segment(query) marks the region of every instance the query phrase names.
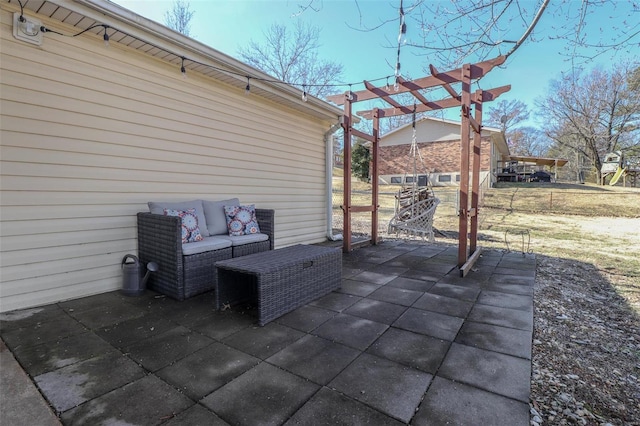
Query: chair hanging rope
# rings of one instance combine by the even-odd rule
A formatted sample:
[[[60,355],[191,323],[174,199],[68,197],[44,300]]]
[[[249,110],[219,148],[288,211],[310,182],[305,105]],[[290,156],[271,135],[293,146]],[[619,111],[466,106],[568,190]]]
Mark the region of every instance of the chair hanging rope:
[[[433,219],[437,205],[439,204],[439,199],[435,197],[431,188],[429,178],[427,173],[426,186],[420,187],[418,183],[417,162],[419,157],[422,166],[424,163],[417,142],[416,119],[416,106],[414,103],[412,130],[412,137],[409,158],[413,160],[413,177],[410,187],[404,187],[400,189],[396,195],[395,212],[394,216],[389,223],[388,228],[389,233],[395,232],[397,236],[401,232],[414,236],[419,236],[427,239],[431,242],[435,241],[433,229]]]

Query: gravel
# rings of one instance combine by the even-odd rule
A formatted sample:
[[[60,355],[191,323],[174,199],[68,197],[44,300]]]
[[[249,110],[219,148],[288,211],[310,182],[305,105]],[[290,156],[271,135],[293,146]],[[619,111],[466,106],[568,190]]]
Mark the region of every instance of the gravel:
[[[595,266],[569,259],[553,258],[537,255],[538,262],[534,296],[534,329],[532,359],[531,399],[530,403],[531,425],[640,425],[640,319],[624,298],[618,295],[607,279]],[[640,283],[631,283],[634,291],[640,291]]]

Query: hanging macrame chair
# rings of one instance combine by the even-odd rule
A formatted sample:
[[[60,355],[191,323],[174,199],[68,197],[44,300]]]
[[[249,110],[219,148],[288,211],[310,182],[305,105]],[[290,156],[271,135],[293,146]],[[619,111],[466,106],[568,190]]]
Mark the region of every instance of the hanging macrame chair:
[[[433,227],[433,221],[437,205],[440,202],[434,193],[427,173],[427,185],[422,187],[418,186],[417,164],[418,158],[424,167],[421,155],[417,145],[416,128],[415,104],[414,106],[413,121],[413,131],[409,158],[413,163],[413,178],[410,185],[402,187],[395,196],[395,213],[388,226],[388,234],[394,233],[398,236],[402,233],[412,236],[418,236],[431,242],[435,242]]]

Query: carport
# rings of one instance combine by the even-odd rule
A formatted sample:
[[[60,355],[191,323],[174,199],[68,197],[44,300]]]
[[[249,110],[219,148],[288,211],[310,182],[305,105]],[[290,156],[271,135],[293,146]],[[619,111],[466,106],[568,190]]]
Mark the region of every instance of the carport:
[[[556,181],[558,167],[562,167],[569,162],[565,159],[528,156],[519,156],[511,155],[507,161],[498,162],[498,166],[497,181],[526,181],[529,176],[534,172],[545,166],[553,168],[553,180]]]

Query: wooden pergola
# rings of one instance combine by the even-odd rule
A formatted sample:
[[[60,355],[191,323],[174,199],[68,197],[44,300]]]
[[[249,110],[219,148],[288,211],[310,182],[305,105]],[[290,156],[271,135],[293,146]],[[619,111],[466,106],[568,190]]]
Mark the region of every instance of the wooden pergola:
[[[344,201],[341,207],[344,215],[343,244],[343,252],[350,252],[353,248],[351,232],[352,213],[371,212],[371,240],[365,243],[377,244],[379,240],[378,233],[378,172],[379,150],[379,122],[380,118],[460,107],[462,116],[461,127],[460,177],[459,200],[459,224],[458,267],[464,277],[480,254],[477,243],[480,158],[482,118],[482,104],[491,101],[511,89],[510,85],[487,90],[477,90],[471,94],[471,82],[481,78],[495,67],[505,63],[505,55],[475,64],[465,64],[460,68],[440,73],[434,66],[430,65],[431,75],[411,81],[398,77],[397,87],[391,90],[376,86],[364,80],[365,89],[357,92],[349,91],[342,95],[329,96],[328,100],[344,107],[342,126],[344,130]],[[351,141],[354,136],[370,141],[372,145],[372,205],[351,205]],[[389,108],[378,108],[356,112],[358,116],[373,120],[373,131],[371,135],[353,128],[353,104],[378,98],[389,104]],[[434,101],[429,100],[419,91],[430,88],[442,88],[450,95],[446,98]],[[415,103],[410,106],[401,104],[394,99],[393,94],[410,93],[415,99]],[[470,174],[472,175],[471,198],[469,207]],[[452,85],[461,83],[460,94]],[[471,129],[474,133],[473,146],[471,142]],[[472,151],[474,161],[469,160]],[[472,116],[472,103],[475,108]]]

